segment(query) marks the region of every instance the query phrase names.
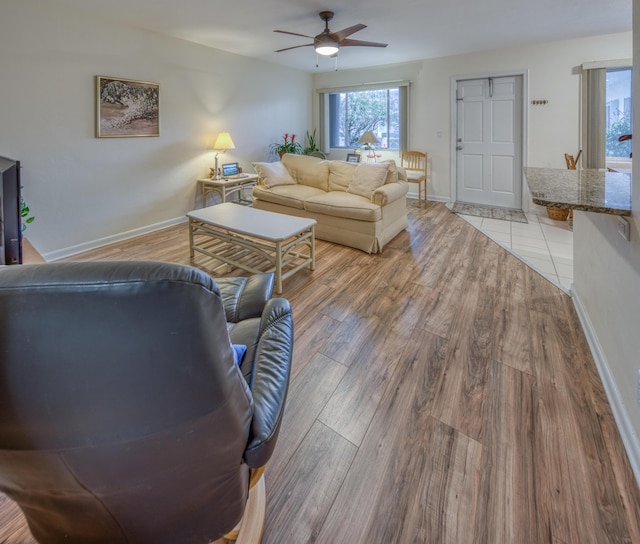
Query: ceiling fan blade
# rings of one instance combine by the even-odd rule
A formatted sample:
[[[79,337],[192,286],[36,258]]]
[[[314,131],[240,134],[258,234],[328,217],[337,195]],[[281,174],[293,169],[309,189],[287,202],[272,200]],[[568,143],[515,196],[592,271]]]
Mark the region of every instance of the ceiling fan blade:
[[[303,37],[313,39],[314,37],[293,32],[278,30],[274,30],[274,32],[286,34]]]
[[[376,42],[365,41],[357,40],[347,39],[340,42],[340,46],[356,46],[379,47],[387,47],[388,44]]]
[[[339,31],[331,33],[331,36],[335,38],[339,42],[352,34],[367,27],[363,24],[357,24]]]
[[[314,44],[312,43],[310,44],[306,44],[295,46],[285,48],[274,51],[276,52],[281,52],[293,49],[302,47],[313,46]]]

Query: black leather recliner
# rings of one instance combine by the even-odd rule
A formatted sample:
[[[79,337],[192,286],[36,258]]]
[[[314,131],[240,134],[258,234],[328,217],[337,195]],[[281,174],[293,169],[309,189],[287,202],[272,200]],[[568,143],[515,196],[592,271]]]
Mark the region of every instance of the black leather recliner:
[[[0,268],[0,490],[21,506],[34,538],[43,543],[205,543],[225,535],[240,521],[248,498],[250,471],[266,464],[275,446],[288,387],[293,339],[291,305],[284,299],[270,299],[274,277],[270,274],[214,280],[195,268],[159,262],[77,262]],[[232,343],[248,346],[240,365],[236,364]]]

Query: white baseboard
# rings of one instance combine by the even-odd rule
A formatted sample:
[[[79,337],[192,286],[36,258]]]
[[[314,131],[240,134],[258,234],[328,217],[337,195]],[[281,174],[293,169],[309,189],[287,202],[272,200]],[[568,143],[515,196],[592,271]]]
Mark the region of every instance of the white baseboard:
[[[41,254],[47,262],[51,262],[100,247],[165,228],[187,221],[186,216],[176,218],[110,236],[49,252]],[[450,198],[429,195],[427,200],[443,202],[449,202]],[[414,195],[409,193],[407,197],[417,199],[417,194]]]
[[[448,202],[450,201],[449,197],[438,196],[434,195],[427,195],[427,201],[444,202]],[[418,200],[418,195],[419,194],[410,192],[406,194],[406,198],[414,200]]]
[[[640,443],[622,399],[593,326],[579,295],[573,286],[572,291],[572,299],[584,331],[601,379],[617,425],[637,483],[640,484]]]
[[[48,262],[54,261],[110,244],[145,234],[181,223],[188,221],[185,215],[180,217],[168,220],[158,223],[135,229],[76,245],[42,254],[42,257]]]

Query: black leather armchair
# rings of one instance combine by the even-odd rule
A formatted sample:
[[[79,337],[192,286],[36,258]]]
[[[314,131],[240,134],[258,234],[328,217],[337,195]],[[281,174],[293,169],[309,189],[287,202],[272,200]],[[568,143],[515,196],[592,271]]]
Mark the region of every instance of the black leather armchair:
[[[271,274],[216,280],[191,267],[155,262],[81,262],[0,268],[0,489],[22,508],[34,538],[45,543],[205,543],[225,535],[241,520],[247,502],[251,471],[266,464],[275,446],[288,387],[293,339],[293,325],[290,304],[284,299],[270,299],[274,282]],[[236,363],[231,343],[248,346],[240,367]]]

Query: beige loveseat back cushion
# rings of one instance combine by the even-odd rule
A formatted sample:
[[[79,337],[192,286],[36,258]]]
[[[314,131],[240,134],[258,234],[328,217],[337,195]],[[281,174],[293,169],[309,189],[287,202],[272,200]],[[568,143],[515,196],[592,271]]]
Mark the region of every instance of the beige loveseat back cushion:
[[[389,169],[389,163],[359,163],[355,169],[354,176],[347,189],[347,192],[370,198],[375,190],[385,184]]]
[[[293,185],[296,183],[287,170],[281,162],[265,163],[267,162],[253,162],[252,165],[259,177],[263,185],[268,188],[283,185]]]
[[[357,164],[350,163],[343,161],[333,160],[329,162],[329,191],[346,191],[354,175]]]
[[[329,174],[329,161],[307,155],[283,154],[281,161],[295,181],[300,184],[317,188],[327,192],[329,186],[328,182]]]

